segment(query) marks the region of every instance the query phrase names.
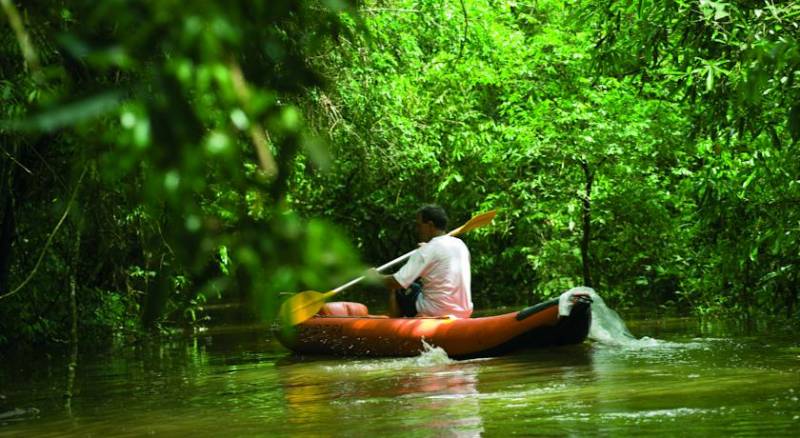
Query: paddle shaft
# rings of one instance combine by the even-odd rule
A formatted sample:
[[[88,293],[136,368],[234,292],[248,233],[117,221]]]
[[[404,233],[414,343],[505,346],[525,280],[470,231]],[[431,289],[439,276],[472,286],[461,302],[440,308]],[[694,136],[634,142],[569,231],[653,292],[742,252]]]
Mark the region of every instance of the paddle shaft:
[[[375,269],[379,272],[403,261],[409,258],[417,250],[413,250]],[[365,278],[367,276],[363,275],[355,279],[330,291],[329,297],[351,286],[356,284]]]

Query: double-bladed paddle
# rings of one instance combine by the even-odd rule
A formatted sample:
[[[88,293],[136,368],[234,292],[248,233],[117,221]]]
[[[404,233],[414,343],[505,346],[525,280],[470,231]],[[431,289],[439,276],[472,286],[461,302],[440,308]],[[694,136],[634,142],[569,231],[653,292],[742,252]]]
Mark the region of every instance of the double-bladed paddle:
[[[298,293],[287,299],[281,306],[279,313],[279,317],[286,325],[293,326],[302,323],[317,314],[327,300],[342,291],[364,279],[365,274],[355,279],[330,291],[323,293],[315,291],[306,291]],[[496,215],[496,211],[492,210],[475,216],[464,224],[446,234],[451,236],[455,236],[489,224]],[[415,249],[375,269],[380,272],[409,258],[418,249]]]

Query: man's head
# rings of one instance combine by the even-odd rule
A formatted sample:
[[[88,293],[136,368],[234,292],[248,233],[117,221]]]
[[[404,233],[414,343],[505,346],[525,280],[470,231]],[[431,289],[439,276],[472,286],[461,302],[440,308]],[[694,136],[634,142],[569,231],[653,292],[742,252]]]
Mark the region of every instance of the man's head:
[[[446,229],[448,220],[446,213],[442,207],[430,204],[422,207],[417,211],[416,220],[418,236],[421,241],[426,242],[435,237],[444,233]]]

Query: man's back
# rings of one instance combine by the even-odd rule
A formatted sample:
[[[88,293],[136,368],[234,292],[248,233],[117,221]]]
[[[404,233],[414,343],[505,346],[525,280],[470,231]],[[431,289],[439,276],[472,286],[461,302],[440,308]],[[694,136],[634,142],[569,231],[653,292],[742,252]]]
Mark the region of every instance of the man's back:
[[[463,318],[467,318],[471,315],[473,307],[471,297],[470,253],[465,244],[459,239],[445,234],[434,238],[420,248],[411,259],[408,264],[394,276],[402,284],[410,283],[418,276],[423,278],[423,292],[417,299],[416,307],[420,316],[436,316],[453,315]]]

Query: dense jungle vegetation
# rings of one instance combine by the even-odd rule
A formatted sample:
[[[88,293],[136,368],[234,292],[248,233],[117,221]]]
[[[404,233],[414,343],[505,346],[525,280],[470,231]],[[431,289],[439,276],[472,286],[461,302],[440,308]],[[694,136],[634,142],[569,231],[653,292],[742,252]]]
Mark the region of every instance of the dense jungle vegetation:
[[[499,209],[495,224],[464,236],[473,256],[473,296],[477,308],[530,303],[581,284],[591,285],[614,306],[674,310],[694,314],[797,319],[800,272],[800,29],[800,6],[797,2],[681,0],[409,0],[135,1],[0,1],[0,346],[8,347],[81,338],[96,341],[194,322],[207,299],[240,299],[266,318],[273,317],[282,292],[329,289],[414,247],[413,213],[422,202],[443,204],[455,225],[484,210]],[[348,299],[364,299],[367,293],[351,293]]]

